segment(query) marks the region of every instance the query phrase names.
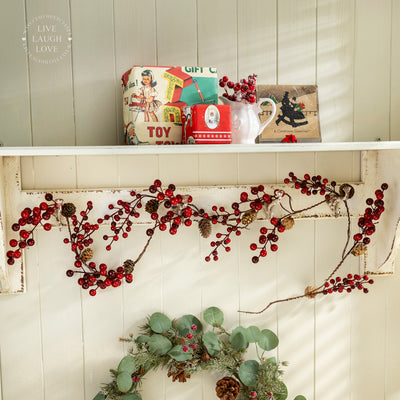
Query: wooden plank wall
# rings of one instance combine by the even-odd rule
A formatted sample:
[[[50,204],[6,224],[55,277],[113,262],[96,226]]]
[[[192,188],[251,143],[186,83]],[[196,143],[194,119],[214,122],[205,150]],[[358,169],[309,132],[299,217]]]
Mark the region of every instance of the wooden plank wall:
[[[94,145],[122,143],[120,76],[133,64],[180,64],[215,65],[221,73],[237,79],[256,71],[260,83],[317,83],[319,87],[322,137],[326,141],[400,139],[400,119],[396,110],[400,102],[398,69],[400,57],[398,18],[400,11],[397,1],[313,0],[298,1],[286,0],[163,0],[67,1],[23,0],[2,4],[1,23],[2,58],[1,127],[0,140],[7,145]],[[134,284],[91,298],[63,274],[71,256],[62,242],[65,232],[37,233],[37,245],[26,253],[27,294],[0,297],[0,400],[91,399],[125,350],[118,337],[136,332],[147,314],[160,310],[173,317],[188,313],[198,314],[208,306],[217,305],[225,311],[227,327],[256,324],[276,331],[281,339],[278,356],[290,362],[286,376],[291,396],[302,392],[309,400],[398,400],[400,396],[398,377],[400,350],[398,339],[399,267],[394,277],[378,278],[371,294],[283,304],[260,316],[240,315],[236,309],[258,309],[270,300],[303,291],[305,285],[322,280],[338,258],[344,239],[344,220],[297,221],[296,227],[281,239],[280,251],[255,267],[250,261],[249,243],[258,236],[255,228],[232,246],[232,252],[211,266],[202,261],[210,246],[191,228],[173,238],[166,234],[157,236],[137,269]],[[281,182],[291,169],[297,174],[318,173],[339,181],[360,181],[360,154],[349,152],[323,153],[160,155],[85,157],[22,157],[23,189],[127,187],[147,186],[156,178],[179,185],[257,184]],[[43,13],[57,15],[69,23],[72,33],[72,52],[58,64],[38,65],[27,57],[20,42],[25,23]],[[146,378],[142,399],[214,399],[215,376],[193,377],[186,385],[174,384],[159,371]],[[130,238],[109,255],[98,245],[104,261],[122,262],[143,245],[145,227],[136,227]],[[357,271],[358,265],[353,258],[345,270]]]
[[[120,76],[134,64],[216,66],[221,74],[235,80],[257,72],[260,84],[318,84],[322,140],[330,141],[400,140],[400,124],[397,110],[400,102],[398,69],[400,56],[398,24],[400,10],[396,0],[371,1],[339,0],[217,0],[87,0],[83,2],[75,0],[20,0],[13,2],[3,2],[0,17],[2,52],[1,62],[2,82],[0,116],[0,140],[5,146],[56,145],[100,145],[121,144],[123,140]],[[72,32],[72,51],[56,63],[41,64],[28,57],[22,45],[23,28],[39,15],[54,15],[66,22]]]

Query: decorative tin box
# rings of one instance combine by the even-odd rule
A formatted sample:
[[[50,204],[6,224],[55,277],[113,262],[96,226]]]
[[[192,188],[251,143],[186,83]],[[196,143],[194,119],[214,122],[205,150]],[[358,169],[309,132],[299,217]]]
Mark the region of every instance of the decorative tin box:
[[[182,142],[182,109],[193,104],[216,104],[218,99],[218,92],[217,69],[202,67],[135,66],[122,76],[123,90],[123,114],[125,130],[125,144],[177,144]]]
[[[183,117],[182,143],[193,144],[222,144],[231,143],[232,139],[231,120],[231,109],[229,105],[194,105],[185,109]]]

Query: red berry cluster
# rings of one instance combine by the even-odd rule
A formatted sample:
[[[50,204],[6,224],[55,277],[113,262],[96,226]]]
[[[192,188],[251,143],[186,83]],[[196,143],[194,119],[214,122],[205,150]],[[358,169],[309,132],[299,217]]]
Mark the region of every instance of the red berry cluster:
[[[196,336],[193,335],[193,333],[189,332],[184,339],[186,343],[182,344],[182,348],[183,352],[185,352],[189,351],[189,348],[193,350],[193,351],[197,349],[198,344],[197,343]],[[197,330],[197,325],[193,324],[190,329],[194,332]]]
[[[235,83],[228,78],[227,76],[223,76],[219,81],[219,86],[224,88],[225,92],[223,96],[232,101],[235,101],[247,103],[256,103],[256,81],[257,75],[253,74],[249,75],[247,79],[241,79],[240,82]],[[233,91],[230,95],[227,89],[228,88]]]
[[[268,243],[270,246],[270,250],[274,252],[278,250],[278,246],[276,243],[279,238],[277,232],[282,233],[285,231],[285,227],[282,224],[280,219],[273,217],[270,221],[272,228],[268,229],[267,227],[260,227],[259,246],[255,243],[250,243],[250,249],[253,251],[259,251],[259,256],[252,256],[252,263],[258,263],[261,256],[262,257],[267,257],[267,250],[266,250]]]
[[[289,178],[284,178],[284,183],[288,184],[293,181],[295,189],[301,190],[301,193],[305,194],[309,196],[318,194],[322,195],[329,196],[329,193],[335,193],[336,182],[334,181],[329,182],[328,178],[323,178],[319,175],[315,176],[310,176],[310,174],[305,174],[303,179],[299,179],[293,172],[289,172]],[[325,198],[328,199],[328,197]]]
[[[375,226],[381,215],[385,211],[383,197],[384,199],[384,191],[388,189],[388,183],[382,183],[381,188],[375,191],[375,200],[372,198],[367,198],[365,203],[369,206],[365,210],[364,215],[358,219],[358,225],[360,228],[360,232],[354,235],[353,238],[356,243],[361,242],[366,245],[370,243],[370,236],[375,233]]]
[[[218,248],[224,248],[228,253],[231,249],[229,245],[233,234],[240,236],[242,232],[247,226],[245,219],[247,214],[252,211],[256,213],[276,199],[285,195],[282,191],[277,190],[271,195],[266,193],[263,185],[259,185],[251,188],[249,193],[243,191],[240,195],[240,201],[232,203],[233,212],[228,212],[222,207],[218,208],[214,205],[212,209],[215,213],[211,218],[211,222],[215,224],[219,223],[228,226],[225,233],[218,232],[216,235],[217,240],[210,243],[214,249],[209,255],[205,257],[206,262],[212,260],[218,261]],[[260,246],[255,243],[250,244],[250,249],[254,251],[260,249],[259,256],[264,257],[267,255],[266,245],[270,244],[271,251],[277,251],[279,246],[275,243],[278,239],[278,232],[283,233],[285,228],[277,218],[271,218],[271,228],[261,227],[259,240]],[[259,260],[258,256],[254,256],[251,261],[256,264]],[[241,206],[245,206],[244,210],[239,209]]]
[[[191,216],[195,217],[204,214],[204,210],[197,210],[190,204],[192,201],[192,196],[184,196],[174,193],[176,189],[175,185],[171,184],[165,190],[161,187],[162,183],[157,178],[148,190],[150,194],[137,193],[131,190],[130,194],[134,199],[127,202],[120,200],[117,201],[117,205],[109,204],[108,208],[111,212],[102,218],[98,219],[98,223],[103,223],[104,220],[111,220],[111,225],[112,235],[104,235],[103,240],[111,240],[105,249],[110,250],[113,242],[118,241],[120,234],[123,238],[127,238],[130,231],[132,223],[131,218],[139,218],[140,214],[139,211],[147,200],[154,199],[159,202],[159,207],[162,205],[166,212],[163,216],[158,210],[151,212],[150,218],[154,221],[154,226],[146,230],[147,236],[152,237],[157,228],[161,231],[168,231],[172,236],[177,233],[180,226],[190,226],[192,223]]]
[[[21,258],[21,250],[27,247],[31,247],[35,244],[35,240],[33,238],[33,232],[38,226],[42,226],[45,231],[50,231],[52,227],[50,223],[46,222],[54,214],[56,205],[53,201],[53,196],[50,194],[46,194],[45,199],[52,203],[41,202],[38,207],[31,208],[27,207],[21,212],[21,216],[18,221],[12,225],[12,230],[19,233],[19,239],[11,239],[9,242],[10,247],[18,249],[7,251],[7,262],[9,265],[13,265],[16,259]]]
[[[350,294],[354,289],[362,290],[365,294],[369,292],[369,289],[363,286],[367,284],[372,284],[374,283],[373,279],[369,279],[368,275],[361,276],[357,274],[353,275],[349,274],[344,278],[338,277],[330,279],[329,281],[325,282],[323,291],[321,292],[325,295],[335,292],[341,293],[345,291]]]

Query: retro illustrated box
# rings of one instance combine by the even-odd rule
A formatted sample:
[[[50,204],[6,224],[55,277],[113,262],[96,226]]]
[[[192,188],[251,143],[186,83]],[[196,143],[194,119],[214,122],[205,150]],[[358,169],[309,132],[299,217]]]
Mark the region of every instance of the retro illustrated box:
[[[216,68],[208,67],[135,66],[122,76],[123,92],[123,115],[125,131],[125,143],[134,145],[149,144],[180,144],[182,140],[182,111],[185,107],[197,104],[217,104],[218,96],[217,86],[218,84]]]

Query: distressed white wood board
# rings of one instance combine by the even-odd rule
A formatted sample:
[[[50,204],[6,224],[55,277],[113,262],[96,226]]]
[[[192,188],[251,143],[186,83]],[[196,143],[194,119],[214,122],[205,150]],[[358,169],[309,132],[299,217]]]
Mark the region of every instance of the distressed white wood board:
[[[86,172],[84,175],[77,175],[76,187],[83,187],[88,184],[100,187],[96,190],[82,190],[72,189],[65,192],[55,191],[53,196],[76,204],[79,209],[84,209],[87,201],[95,199],[96,211],[91,214],[96,219],[106,213],[108,204],[116,201],[115,196],[122,195],[126,200],[130,199],[129,190],[118,189],[114,190],[101,190],[101,183],[108,173],[110,182],[114,181],[114,177],[118,174],[119,162],[115,156],[103,156],[93,164],[90,156],[84,156],[77,159],[77,170]],[[372,151],[363,153],[363,179],[367,184],[354,184],[357,195],[348,202],[353,215],[362,215],[365,207],[363,202],[380,184],[379,179],[385,178],[392,173],[391,164],[389,160],[397,158],[398,150],[378,152]],[[7,198],[11,205],[7,209],[9,222],[18,220],[20,210],[35,203],[39,204],[43,199],[45,192],[20,191],[20,180],[19,161],[17,157],[5,158],[4,176],[6,176]],[[237,201],[242,190],[249,191],[249,186],[199,186],[195,187],[184,187],[178,188],[178,192],[191,194],[197,203],[209,211],[214,204],[222,205],[229,208],[233,201]],[[201,174],[193,181],[215,184],[219,181],[226,179],[226,175],[215,173],[210,175],[210,171],[232,171],[232,175],[227,182],[238,180],[238,159],[236,154],[225,154],[226,161],[215,155],[200,155],[199,162],[199,170],[205,172],[204,179]],[[278,166],[277,175],[281,182],[287,171],[282,175],[281,166],[286,165],[296,166],[296,158],[302,167],[296,169],[301,173],[314,171],[316,159],[312,153],[281,153],[276,161]],[[384,240],[379,240],[369,251],[375,264],[370,266],[367,258],[366,269],[373,271],[384,262],[391,249],[388,245],[383,252],[376,250]],[[298,191],[288,188],[284,185],[273,185],[268,187],[268,191],[272,193],[275,188],[285,190],[296,200],[295,209],[301,209],[313,203],[305,196],[299,196]],[[309,211],[295,216],[308,218],[313,217],[331,217],[332,213],[326,204],[322,204],[318,209]],[[23,282],[17,268],[22,268],[22,264],[18,262],[8,270],[13,273],[13,288],[9,291],[23,290]],[[392,218],[386,223],[388,228],[379,234],[392,239],[397,220]],[[394,260],[395,251],[384,267],[380,269],[379,273],[391,273]],[[140,223],[150,223],[150,217],[146,216],[136,221]],[[381,176],[376,174],[376,166],[382,164]],[[391,210],[397,216],[400,212],[395,206]],[[389,183],[393,185],[396,192],[396,177]],[[347,162],[351,164],[353,156],[349,153],[343,153],[350,156]],[[87,180],[87,171],[92,170],[91,179]],[[220,203],[221,189],[224,193],[224,201]],[[6,236],[12,238],[12,232],[8,231]],[[103,168],[105,172],[100,172],[96,166]],[[81,183],[79,176],[85,177]],[[304,159],[308,159],[308,167]],[[345,211],[342,207],[342,217]],[[140,191],[144,188],[135,188]],[[15,177],[15,182],[10,177]],[[110,165],[109,160],[114,161]]]

